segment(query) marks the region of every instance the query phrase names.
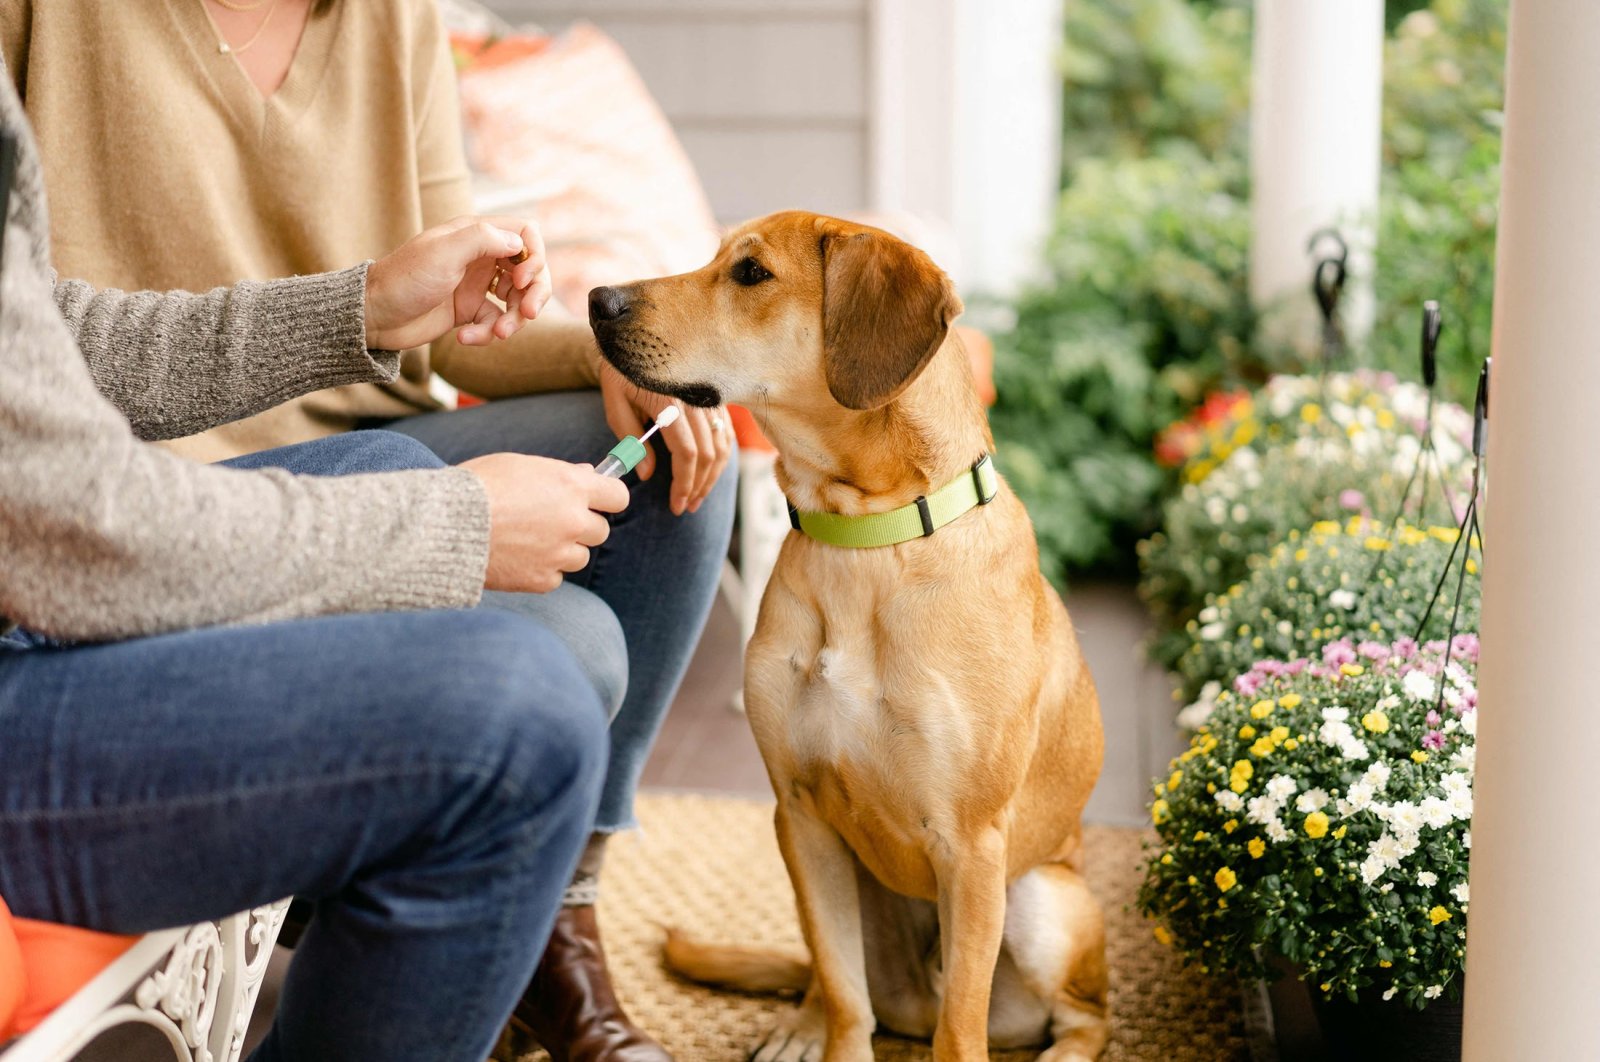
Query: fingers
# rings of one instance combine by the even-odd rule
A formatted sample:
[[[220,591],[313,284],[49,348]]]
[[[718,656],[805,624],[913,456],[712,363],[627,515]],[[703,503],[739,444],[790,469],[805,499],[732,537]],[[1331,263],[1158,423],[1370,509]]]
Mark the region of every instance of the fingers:
[[[701,494],[690,511],[696,511],[720,480],[732,456],[734,438],[732,424],[725,408],[720,407],[708,412],[711,428],[712,450]]]
[[[523,236],[514,229],[504,228],[489,221],[480,219],[444,234],[441,238],[441,243],[448,253],[454,266],[463,271],[480,260],[508,258],[522,252],[524,245]]]
[[[565,549],[557,563],[559,570],[568,573],[575,573],[581,571],[588,565],[590,557],[590,550],[580,545],[574,544]]]
[[[603,544],[609,537],[611,526],[609,521],[603,516],[591,510],[584,516],[576,533],[576,542],[587,547],[597,547]]]
[[[661,432],[672,455],[672,481],[670,495],[670,509],[677,516],[686,512],[701,473],[702,445],[693,424],[695,411],[681,417],[672,425]]]
[[[607,424],[619,439],[630,435],[641,437],[644,433],[643,417],[630,398],[631,385],[612,370],[602,369],[601,388]],[[641,481],[648,481],[655,473],[656,459],[653,447],[646,442],[644,456],[634,470]]]
[[[492,323],[498,318],[499,310],[485,298],[477,311],[473,323],[464,326],[458,330],[457,337],[461,344],[467,346],[482,346],[491,343],[494,338]]]
[[[600,513],[618,513],[626,509],[630,498],[627,486],[619,479],[601,476],[588,469],[580,479],[581,489],[585,492],[588,508]]]
[[[716,444],[712,426],[712,417],[716,415],[715,411],[696,410],[699,415],[694,420],[693,426],[700,451],[700,460],[697,467],[697,478],[687,503],[687,512],[695,512],[710,490],[714,480],[712,473]]]

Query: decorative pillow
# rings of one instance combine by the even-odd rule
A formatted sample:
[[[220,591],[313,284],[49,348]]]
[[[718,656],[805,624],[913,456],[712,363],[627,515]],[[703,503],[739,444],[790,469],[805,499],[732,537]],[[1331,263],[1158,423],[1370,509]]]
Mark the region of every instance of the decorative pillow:
[[[135,943],[136,937],[101,933],[80,928],[13,917],[0,898],[0,1043],[33,1028]]]
[[[460,86],[469,161],[481,177],[477,208],[507,210],[519,204],[534,206],[547,240],[557,298],[576,313],[585,312],[588,291],[595,286],[687,271],[708,262],[719,242],[718,228],[697,177],[671,127],[619,45],[591,24],[578,23],[557,38],[525,34],[493,41],[455,39],[457,56],[466,56]]]

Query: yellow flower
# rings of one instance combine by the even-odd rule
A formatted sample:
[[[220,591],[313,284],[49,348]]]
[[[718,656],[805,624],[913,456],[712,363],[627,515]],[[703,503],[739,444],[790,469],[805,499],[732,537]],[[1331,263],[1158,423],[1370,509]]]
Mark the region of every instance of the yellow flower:
[[[1292,692],[1283,696],[1278,699],[1278,705],[1286,709],[1292,709],[1298,707],[1302,702],[1302,697],[1298,694]]]
[[[1383,711],[1375,709],[1363,715],[1361,722],[1364,729],[1376,733],[1385,733],[1389,728],[1389,719]]]
[[[1428,753],[1419,749],[1413,751],[1410,756],[1411,760],[1415,763],[1420,764],[1426,763],[1429,758]]]
[[[1283,742],[1283,746],[1287,751],[1292,751],[1298,747],[1299,742],[1294,738],[1289,738]]]
[[[1251,754],[1259,758],[1269,755],[1273,750],[1276,747],[1270,736],[1264,736],[1257,739],[1250,748]]]
[[[1382,968],[1391,968],[1393,964],[1388,960],[1379,960],[1378,965]]]
[[[1379,428],[1385,430],[1389,430],[1393,428],[1395,424],[1395,417],[1392,411],[1385,409],[1381,409],[1376,413],[1375,420]]]
[[[1452,917],[1449,911],[1442,906],[1436,906],[1428,912],[1429,921],[1434,925],[1438,925],[1444,922],[1451,920]]]
[[[1240,728],[1238,735],[1240,739],[1247,740],[1254,738],[1256,733],[1255,728],[1247,724]]]
[[[1170,853],[1166,853],[1161,856],[1160,863],[1163,865],[1171,865],[1173,861],[1173,857]]]
[[[1359,677],[1365,673],[1365,669],[1362,665],[1351,663],[1345,663],[1340,666],[1340,670],[1343,675],[1350,677]]]
[[[1368,536],[1365,540],[1364,544],[1366,549],[1370,551],[1389,551],[1392,547],[1392,543],[1387,539],[1377,536]]]
[[[1167,789],[1169,792],[1175,790],[1181,782],[1183,777],[1183,772],[1180,770],[1174,770],[1167,782]]]
[[[1428,529],[1428,534],[1442,542],[1453,544],[1459,540],[1459,529],[1452,527],[1435,526]]]
[[[1187,883],[1191,886],[1197,885],[1198,881],[1197,877],[1193,875],[1189,875],[1187,879]]]
[[[1331,982],[1324,982],[1319,985],[1320,990],[1326,993],[1331,992]]]
[[[1318,423],[1322,417],[1322,411],[1320,405],[1313,403],[1307,403],[1301,407],[1300,414],[1301,418],[1305,423],[1314,424]]]
[[[1201,842],[1208,839],[1209,835],[1206,831],[1200,830],[1195,833],[1193,840],[1196,842]]]
[[[1253,777],[1254,769],[1252,763],[1247,760],[1242,759],[1235,762],[1231,769],[1231,774],[1242,777],[1247,780]]]
[[[1158,799],[1151,805],[1151,812],[1152,820],[1155,825],[1159,825],[1163,823],[1170,817],[1169,812],[1169,806],[1167,801],[1163,799]]]
[[[1289,729],[1283,726],[1273,727],[1268,736],[1275,745],[1285,744],[1289,739]]]
[[[1250,710],[1250,715],[1255,719],[1260,720],[1271,714],[1275,707],[1275,702],[1270,699],[1265,699],[1257,702]]]
[[[1314,534],[1323,535],[1339,535],[1342,531],[1341,525],[1337,521],[1329,520],[1325,520],[1314,523],[1311,530]]]
[[[1238,824],[1236,819],[1229,819],[1223,826],[1225,833],[1231,834],[1237,828]]]
[[[1343,839],[1347,831],[1347,826],[1342,825],[1335,830],[1333,836],[1337,839]]]
[[[1234,887],[1237,882],[1237,875],[1228,867],[1224,866],[1215,873],[1214,880],[1220,891],[1225,892]]]
[[[1302,547],[1294,551],[1294,559],[1298,562],[1305,562],[1309,556],[1309,552],[1306,548]]]
[[[1259,838],[1252,838],[1247,845],[1247,849],[1250,855],[1254,859],[1258,859],[1262,857],[1266,850],[1266,846],[1263,840]]]
[[[1323,811],[1315,811],[1307,815],[1304,825],[1304,829],[1308,836],[1314,839],[1319,839],[1327,834],[1329,826],[1328,816]]]
[[[1235,774],[1230,780],[1229,787],[1234,793],[1241,794],[1248,788],[1248,780],[1243,777]]]
[[[1154,927],[1153,934],[1156,940],[1164,946],[1170,947],[1174,942],[1174,938],[1168,929],[1160,924]]]

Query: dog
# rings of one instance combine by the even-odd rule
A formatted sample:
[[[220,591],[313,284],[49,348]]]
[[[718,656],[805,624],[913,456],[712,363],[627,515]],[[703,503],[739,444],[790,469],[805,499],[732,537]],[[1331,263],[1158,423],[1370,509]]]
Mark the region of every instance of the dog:
[[[1044,1046],[1045,1062],[1093,1062],[1108,1037],[1103,917],[1078,870],[1082,811],[1099,772],[1104,747],[1097,694],[1063,602],[1041,574],[1031,523],[1020,501],[984,464],[994,445],[965,354],[950,329],[963,308],[948,278],[923,252],[878,229],[809,213],[785,211],[747,223],[727,236],[712,263],[694,272],[591,291],[590,318],[602,356],[636,385],[706,408],[731,401],[748,407],[778,450],[777,473],[797,529],[787,536],[764,596],[746,661],[745,706],[777,799],[776,834],[794,888],[810,962],[767,951],[669,939],[668,964],[691,978],[748,990],[804,989],[803,1001],[751,1052],[754,1062],[869,1061],[874,1027],[931,1041],[937,1062],[978,1062],[994,1048]],[[896,510],[922,532],[904,543],[858,547],[833,543],[840,529],[885,525],[859,516]],[[948,484],[971,504],[945,523],[929,519],[934,497]]]

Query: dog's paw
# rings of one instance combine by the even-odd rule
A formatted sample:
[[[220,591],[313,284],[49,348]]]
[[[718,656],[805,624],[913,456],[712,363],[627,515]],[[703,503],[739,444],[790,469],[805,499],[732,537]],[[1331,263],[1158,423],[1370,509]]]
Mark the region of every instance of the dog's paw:
[[[802,1005],[787,1015],[754,1047],[749,1056],[749,1062],[823,1062],[826,1036],[825,1023],[819,1009]]]

